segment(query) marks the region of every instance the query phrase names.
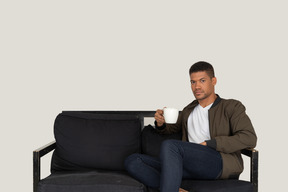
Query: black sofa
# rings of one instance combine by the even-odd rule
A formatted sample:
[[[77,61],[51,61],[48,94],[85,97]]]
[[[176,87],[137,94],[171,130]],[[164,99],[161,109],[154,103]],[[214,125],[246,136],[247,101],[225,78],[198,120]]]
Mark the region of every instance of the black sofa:
[[[56,140],[38,149],[33,151],[33,192],[40,192],[115,192],[157,192],[157,189],[151,189],[133,178],[124,170],[124,161],[126,157],[133,153],[142,153],[157,157],[160,149],[161,142],[167,139],[181,139],[181,133],[170,135],[159,135],[151,125],[144,126],[144,117],[153,117],[156,111],[64,111],[57,116],[54,125],[54,135]],[[258,152],[254,149],[246,149],[241,152],[251,158],[251,164],[250,169],[251,177],[250,181],[232,180],[183,180],[182,184],[182,188],[192,191],[203,192],[213,191],[218,192],[230,192],[258,191]],[[40,179],[40,167],[41,157],[52,151],[53,151],[51,163],[51,174],[46,178]]]

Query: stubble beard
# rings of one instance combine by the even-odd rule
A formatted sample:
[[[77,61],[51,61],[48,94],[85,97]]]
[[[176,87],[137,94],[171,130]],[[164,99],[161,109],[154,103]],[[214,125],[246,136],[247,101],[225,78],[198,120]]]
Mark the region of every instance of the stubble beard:
[[[210,96],[211,96],[212,93],[208,94],[210,93],[202,92],[201,90],[201,94],[197,96],[196,91],[192,93],[195,95],[193,96],[197,99],[195,100],[201,101],[206,99]]]
[[[194,96],[198,101],[201,100],[199,101],[204,100],[209,97],[208,96],[208,95],[204,93],[202,94],[204,95],[197,96],[195,93]]]

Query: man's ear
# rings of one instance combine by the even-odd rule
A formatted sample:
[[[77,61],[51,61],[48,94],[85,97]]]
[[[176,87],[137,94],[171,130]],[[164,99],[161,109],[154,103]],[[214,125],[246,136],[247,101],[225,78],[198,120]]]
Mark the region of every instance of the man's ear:
[[[212,79],[212,84],[215,86],[217,83],[217,79],[218,78],[214,77]]]

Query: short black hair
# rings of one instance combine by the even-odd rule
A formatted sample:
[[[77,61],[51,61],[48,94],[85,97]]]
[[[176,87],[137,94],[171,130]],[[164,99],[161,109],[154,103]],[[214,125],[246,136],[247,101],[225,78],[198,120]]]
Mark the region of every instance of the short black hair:
[[[215,77],[214,69],[212,65],[210,63],[203,61],[199,61],[195,63],[190,67],[189,74],[190,75],[195,72],[201,72],[205,71],[210,77],[211,78]]]

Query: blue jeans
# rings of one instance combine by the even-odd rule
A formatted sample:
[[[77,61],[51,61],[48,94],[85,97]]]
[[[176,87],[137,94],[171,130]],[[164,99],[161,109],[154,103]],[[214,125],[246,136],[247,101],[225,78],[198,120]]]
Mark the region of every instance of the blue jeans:
[[[162,192],[178,192],[181,184],[182,179],[218,179],[222,172],[222,159],[219,152],[206,146],[177,140],[167,140],[162,143],[160,155],[160,158],[157,158],[142,154],[131,154],[125,161],[125,166],[127,171],[135,178],[144,184],[152,188],[158,188]]]

